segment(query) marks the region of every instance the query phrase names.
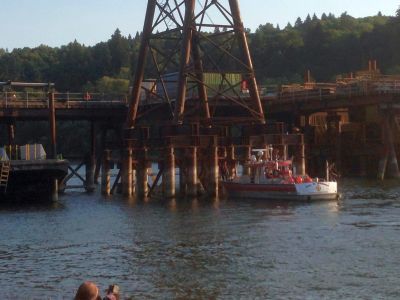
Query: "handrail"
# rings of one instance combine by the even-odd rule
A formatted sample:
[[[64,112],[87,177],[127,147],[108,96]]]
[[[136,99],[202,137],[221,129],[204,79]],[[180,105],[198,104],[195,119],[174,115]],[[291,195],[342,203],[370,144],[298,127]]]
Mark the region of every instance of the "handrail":
[[[400,76],[398,80],[365,80],[348,83],[343,82],[334,84],[322,83],[308,83],[304,86],[299,85],[293,86],[286,86],[280,90],[274,86],[259,86],[259,90],[263,101],[270,101],[293,102],[313,100],[320,100],[320,101],[337,98],[346,98],[350,99],[359,96],[368,96],[385,94],[400,95]],[[69,92],[61,93],[57,92],[54,94],[56,103],[62,104],[63,107],[71,108],[74,104],[90,106],[96,104],[102,104],[128,105],[128,94],[114,93],[73,93]],[[0,106],[4,107],[33,108],[47,107],[48,103],[48,93],[44,91],[26,91],[22,92],[4,91],[0,91]],[[161,104],[164,101],[155,95],[151,94],[147,97],[143,97],[141,101],[141,105]],[[250,94],[242,93],[239,95],[245,100],[250,98]],[[188,96],[189,99],[194,96]]]

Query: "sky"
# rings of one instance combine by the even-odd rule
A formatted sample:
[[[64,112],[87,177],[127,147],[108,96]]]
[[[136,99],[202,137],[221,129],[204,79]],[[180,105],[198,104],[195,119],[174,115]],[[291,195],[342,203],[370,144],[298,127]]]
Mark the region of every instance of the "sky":
[[[0,0],[0,25],[1,31],[0,48],[11,50],[14,48],[33,47],[43,44],[53,47],[59,47],[75,40],[86,45],[93,45],[99,42],[108,40],[116,28],[120,29],[123,35],[133,34],[142,30],[146,8],[147,0]],[[400,0],[305,0],[301,1],[295,0],[239,0],[245,26],[253,31],[261,24],[271,23],[275,25],[279,24],[282,29],[289,22],[293,24],[298,16],[304,20],[307,14],[316,14],[319,18],[322,13],[332,13],[339,17],[344,11],[355,17],[362,17],[375,15],[380,11],[385,15],[393,16],[400,5]]]

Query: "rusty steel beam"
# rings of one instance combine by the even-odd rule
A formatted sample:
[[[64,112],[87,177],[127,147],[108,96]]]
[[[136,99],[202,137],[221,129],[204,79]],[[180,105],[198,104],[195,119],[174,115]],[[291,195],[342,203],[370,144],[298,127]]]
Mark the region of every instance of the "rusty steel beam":
[[[195,4],[195,0],[185,0],[185,17],[183,27],[183,35],[181,52],[180,67],[178,81],[176,107],[175,105],[174,124],[182,124],[184,115],[184,109],[186,97],[188,70],[190,61],[191,53],[193,31],[192,27],[193,23]]]
[[[246,78],[249,84],[249,89],[250,95],[254,102],[257,112],[258,110],[259,117],[258,121],[263,124],[266,123],[263,108],[258,90],[258,86],[256,80],[254,69],[251,57],[247,39],[245,29],[242,21],[238,0],[229,0],[229,4],[230,6],[235,28],[235,31],[240,44],[243,55],[243,59],[248,67],[249,73],[247,78]]]
[[[192,43],[194,63],[195,71],[195,75],[198,82],[197,83],[199,94],[200,100],[201,100],[203,104],[203,108],[205,116],[205,120],[206,124],[209,124],[211,118],[209,105],[208,100],[208,96],[206,87],[204,83],[204,73],[203,64],[200,53],[199,38],[197,34],[195,34],[192,38]]]
[[[55,106],[54,102],[55,102],[54,96],[54,92],[49,92],[49,120],[50,126],[51,146],[51,158],[56,160],[57,156],[57,147],[56,128],[56,119]]]
[[[126,128],[130,128],[134,127],[138,110],[140,98],[141,90],[142,83],[144,79],[144,74],[146,61],[149,48],[148,44],[151,37],[152,32],[153,28],[153,23],[157,1],[155,0],[148,0],[147,10],[145,20],[142,36],[141,44],[139,52],[137,68],[135,73],[135,77],[133,87],[131,99],[125,125]]]

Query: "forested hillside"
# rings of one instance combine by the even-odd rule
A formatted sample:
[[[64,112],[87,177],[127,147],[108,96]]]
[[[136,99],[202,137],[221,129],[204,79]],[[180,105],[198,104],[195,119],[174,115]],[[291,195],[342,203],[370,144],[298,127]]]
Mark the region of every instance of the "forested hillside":
[[[332,15],[309,16],[304,20],[299,19],[293,24],[288,24],[283,30],[270,24],[262,25],[254,32],[248,34],[259,84],[275,83],[302,82],[306,70],[311,70],[313,77],[319,81],[328,81],[334,79],[337,74],[346,73],[366,67],[369,59],[376,59],[381,70],[388,74],[400,74],[400,9],[395,17],[387,17],[380,14],[376,16],[356,19],[344,13],[339,18]],[[99,43],[90,47],[81,44],[76,41],[58,48],[52,48],[43,45],[34,49],[26,48],[9,51],[0,48],[0,81],[56,82],[57,91],[74,91],[127,92],[137,57],[140,40],[140,35],[124,37],[118,28],[108,41]],[[62,123],[59,127],[59,139],[63,139],[59,146],[59,151],[64,154],[83,153],[88,149],[87,140],[83,138],[89,131],[89,124]],[[35,124],[17,124],[17,144],[39,142],[48,145],[48,124],[44,123]],[[4,127],[0,134],[1,139],[5,144],[7,131]]]
[[[304,21],[298,18],[294,24],[288,24],[283,30],[270,24],[262,25],[254,32],[248,34],[259,83],[264,84],[270,82],[281,83],[302,81],[305,71],[309,68],[317,81],[327,81],[333,79],[335,75],[356,70],[366,66],[369,59],[378,59],[379,67],[386,73],[400,73],[400,18],[398,10],[396,17],[387,17],[380,14],[370,17],[356,19],[345,13],[339,17],[323,14],[321,18],[308,16]],[[75,41],[59,48],[51,48],[43,45],[34,49],[26,48],[9,51],[0,48],[0,81],[8,80],[38,82],[55,82],[59,91],[78,91],[86,89],[125,91],[129,83],[136,60],[141,35],[124,37],[118,29],[107,42],[101,42],[90,48]]]

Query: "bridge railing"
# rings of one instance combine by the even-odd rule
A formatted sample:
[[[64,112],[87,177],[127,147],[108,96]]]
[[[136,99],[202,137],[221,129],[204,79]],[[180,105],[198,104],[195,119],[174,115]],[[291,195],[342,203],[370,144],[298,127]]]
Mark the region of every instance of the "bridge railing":
[[[283,103],[298,101],[304,102],[317,100],[324,101],[337,98],[350,99],[354,97],[388,94],[400,95],[400,78],[393,80],[393,77],[383,77],[376,80],[371,80],[357,81],[350,84],[339,83],[335,85],[333,84],[314,84],[314,87],[309,87],[295,86],[291,89],[278,90],[278,88],[269,86],[267,87],[260,86],[259,89],[263,101],[280,101]],[[128,94],[114,93],[57,93],[55,95],[56,104],[64,108],[77,107],[89,107],[96,104],[113,104],[128,105]],[[26,91],[22,92],[4,91],[0,91],[0,107],[7,108],[43,108],[48,107],[48,94],[44,91]],[[163,101],[158,98],[153,96],[141,101],[141,105],[157,104]],[[240,96],[244,99],[250,99],[250,95],[242,93]]]
[[[119,103],[128,104],[128,95],[119,93],[88,93],[90,92],[82,93],[72,93],[67,92],[67,93],[55,93],[55,101],[69,104],[68,103],[72,104],[75,103]]]
[[[1,92],[0,90],[0,105],[6,108],[12,107],[23,108],[27,108],[39,105],[48,104],[48,95],[45,91],[25,92],[13,92],[7,91]]]
[[[26,92],[0,91],[0,106],[7,108],[39,108],[48,107],[49,103],[48,94],[44,91],[30,91]],[[70,93],[55,93],[55,99],[56,103],[61,103],[68,107],[75,104],[84,104],[88,105],[89,103],[126,104],[128,103],[128,98],[127,94],[97,93]]]

